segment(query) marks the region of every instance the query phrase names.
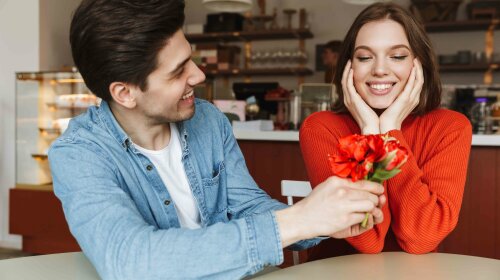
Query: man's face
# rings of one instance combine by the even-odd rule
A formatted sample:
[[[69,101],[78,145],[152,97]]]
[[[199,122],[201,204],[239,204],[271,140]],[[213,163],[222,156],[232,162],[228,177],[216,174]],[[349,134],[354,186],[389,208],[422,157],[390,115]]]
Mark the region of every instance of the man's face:
[[[194,86],[204,81],[205,77],[204,73],[199,69],[191,59],[191,48],[182,31],[179,30],[171,37],[163,48],[158,54],[158,68],[150,74],[147,79],[148,86],[146,91],[140,92],[136,95],[137,107],[151,122],[151,124],[159,124],[182,121],[189,119],[193,116],[195,111],[194,100]],[[137,87],[136,90],[141,91]]]
[[[331,49],[327,48],[325,48],[322,53],[322,57],[323,63],[325,66],[335,66],[337,63],[338,58],[338,54],[337,52],[333,52]]]

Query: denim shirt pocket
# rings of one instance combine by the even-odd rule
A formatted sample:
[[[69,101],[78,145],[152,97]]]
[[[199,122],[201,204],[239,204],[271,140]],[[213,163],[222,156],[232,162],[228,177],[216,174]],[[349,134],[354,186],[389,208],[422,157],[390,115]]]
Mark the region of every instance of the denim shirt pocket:
[[[209,213],[219,213],[227,209],[227,191],[226,180],[227,182],[225,167],[223,160],[214,166],[214,169],[210,178],[202,178],[202,185],[205,198],[205,204]]]

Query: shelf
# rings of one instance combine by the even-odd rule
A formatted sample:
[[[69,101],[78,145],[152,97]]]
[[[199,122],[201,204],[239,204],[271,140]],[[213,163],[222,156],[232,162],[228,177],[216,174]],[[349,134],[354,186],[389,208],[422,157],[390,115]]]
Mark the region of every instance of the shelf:
[[[78,72],[66,71],[68,72],[48,71],[43,72],[16,72],[17,80],[26,81],[37,81],[52,80],[56,83],[82,83],[83,81],[81,76]]]
[[[311,69],[303,67],[290,67],[288,68],[269,68],[247,69],[241,69],[219,70],[206,70],[205,73],[208,76],[259,76],[274,75],[287,76],[285,75],[294,76],[294,75],[299,76],[311,75],[314,73]]]
[[[46,154],[33,154],[31,155],[35,160],[42,161],[46,160],[48,159],[48,155]]]
[[[186,34],[187,40],[191,43],[208,43],[213,42],[246,41],[269,40],[296,39],[306,39],[314,37],[312,33],[309,29],[280,29],[278,30],[248,31],[234,32],[218,32],[212,33],[190,34]]]
[[[62,131],[58,128],[39,128],[40,133],[43,134],[55,134],[59,135],[61,132]]]
[[[476,31],[486,31],[491,25],[495,25],[495,29],[500,28],[500,22],[499,18],[494,20],[468,20],[445,22],[435,22],[425,23],[425,27],[426,31],[430,33],[437,32],[453,32]]]
[[[79,106],[63,105],[59,105],[56,103],[46,103],[47,106],[51,109],[58,110],[56,109],[75,110],[84,110],[88,109],[88,107],[96,105],[94,104],[86,106]]]
[[[469,64],[465,65],[457,64],[452,64],[448,65],[440,65],[440,71],[443,72],[482,72],[486,71],[490,69],[494,70],[498,70],[499,66],[498,64]]]

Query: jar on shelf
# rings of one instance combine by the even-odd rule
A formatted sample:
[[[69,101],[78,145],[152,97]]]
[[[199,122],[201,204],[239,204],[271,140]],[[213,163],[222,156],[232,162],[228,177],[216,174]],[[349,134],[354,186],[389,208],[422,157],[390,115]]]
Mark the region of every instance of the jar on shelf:
[[[495,134],[500,134],[500,94],[497,94],[497,101],[491,105],[491,113],[492,127],[492,131],[495,132],[497,133]]]
[[[487,102],[487,98],[483,97],[479,97],[475,99],[475,104],[471,108],[470,115],[473,128],[473,132],[477,134],[492,134],[491,128],[492,130],[491,121],[491,109]]]

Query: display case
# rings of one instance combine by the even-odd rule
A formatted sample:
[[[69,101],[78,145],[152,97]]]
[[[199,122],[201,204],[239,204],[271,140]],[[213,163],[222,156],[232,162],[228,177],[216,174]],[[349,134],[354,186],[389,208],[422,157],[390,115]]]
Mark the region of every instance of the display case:
[[[52,179],[50,173],[47,157],[47,152],[51,144],[66,128],[70,119],[86,110],[89,106],[98,104],[98,98],[89,91],[78,72],[36,72],[30,73],[22,72],[16,74],[16,188],[51,188]]]

